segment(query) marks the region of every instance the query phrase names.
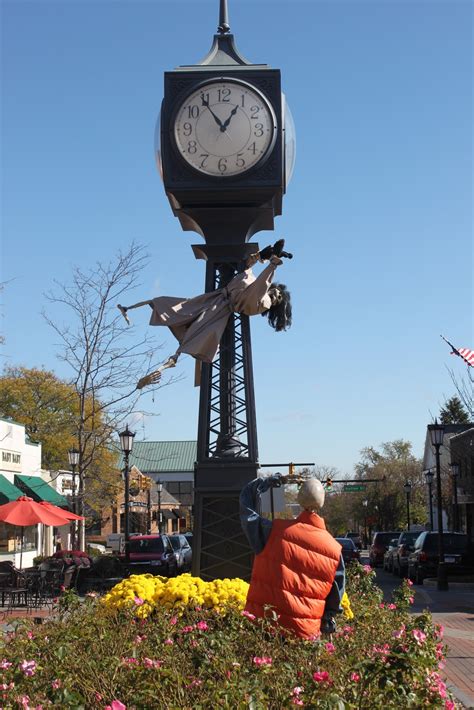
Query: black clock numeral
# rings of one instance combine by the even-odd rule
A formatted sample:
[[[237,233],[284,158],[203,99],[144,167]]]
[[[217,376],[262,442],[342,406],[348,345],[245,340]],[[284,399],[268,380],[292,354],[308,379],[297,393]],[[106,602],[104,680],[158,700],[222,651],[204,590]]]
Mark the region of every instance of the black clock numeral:
[[[227,88],[222,88],[224,89],[218,89],[218,102],[229,102],[230,100],[231,90]]]
[[[196,141],[192,140],[188,142],[188,146],[187,151],[189,154],[195,154],[197,151],[197,146]]]
[[[260,108],[259,106],[252,106],[250,110],[251,111],[251,115],[250,118],[254,120],[256,120],[258,119],[258,115]]]
[[[255,140],[253,143],[248,146],[247,150],[251,152],[254,156],[257,152],[256,144]]]
[[[244,155],[242,153],[238,153],[236,159],[236,167],[241,168],[245,166],[245,161],[242,156]]]
[[[221,157],[218,162],[218,166],[217,166],[220,172],[223,173],[227,170],[227,158]]]
[[[241,106],[244,107],[245,105],[245,94],[242,94],[241,97]]]
[[[208,106],[209,102],[209,94],[208,92],[206,93],[201,94],[201,99],[203,107],[204,106]]]
[[[188,122],[185,122],[183,125],[183,130],[184,136],[188,137],[191,135],[192,131],[192,124]]]
[[[264,132],[262,123],[256,123],[255,125],[255,129],[254,134],[256,137],[260,137],[262,136]]]
[[[197,105],[190,105],[186,108],[188,108],[188,118],[191,119],[197,119],[199,116],[199,106]]]
[[[202,158],[202,160],[200,164],[200,168],[204,168],[207,167],[206,164],[209,154],[200,154],[200,156],[198,157]]]

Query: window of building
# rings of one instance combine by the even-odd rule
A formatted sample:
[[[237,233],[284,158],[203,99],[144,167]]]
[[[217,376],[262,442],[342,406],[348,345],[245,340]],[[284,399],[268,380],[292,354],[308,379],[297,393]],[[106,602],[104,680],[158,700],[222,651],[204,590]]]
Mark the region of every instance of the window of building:
[[[180,481],[178,482],[166,482],[165,485],[166,488],[169,493],[174,496],[176,495],[191,494],[193,489],[193,485],[191,481]]]
[[[38,546],[38,525],[23,527],[21,530],[17,527],[0,522],[0,552],[8,553],[24,551],[37,550]],[[23,544],[22,541],[22,532],[23,534]]]

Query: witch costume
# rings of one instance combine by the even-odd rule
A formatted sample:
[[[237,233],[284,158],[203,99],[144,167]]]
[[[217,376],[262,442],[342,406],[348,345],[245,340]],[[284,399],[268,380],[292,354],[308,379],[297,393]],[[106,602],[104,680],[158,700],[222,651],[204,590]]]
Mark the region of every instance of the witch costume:
[[[237,313],[249,316],[268,313],[271,325],[277,330],[283,330],[291,324],[291,307],[289,301],[289,295],[284,285],[272,284],[276,268],[283,263],[280,257],[273,253],[268,264],[258,276],[253,275],[252,266],[258,261],[263,261],[262,252],[249,256],[244,271],[235,275],[231,281],[224,287],[189,299],[176,297],[161,296],[126,307],[118,305],[119,310],[129,323],[127,310],[147,305],[151,306],[150,326],[167,326],[179,342],[179,346],[175,354],[156,370],[140,380],[137,386],[140,389],[147,384],[154,384],[160,379],[162,370],[174,366],[181,353],[189,354],[199,361],[209,363],[213,361],[218,351],[220,342],[231,313]],[[272,308],[281,308],[282,304],[286,307],[287,317],[283,324],[278,327],[270,320]]]

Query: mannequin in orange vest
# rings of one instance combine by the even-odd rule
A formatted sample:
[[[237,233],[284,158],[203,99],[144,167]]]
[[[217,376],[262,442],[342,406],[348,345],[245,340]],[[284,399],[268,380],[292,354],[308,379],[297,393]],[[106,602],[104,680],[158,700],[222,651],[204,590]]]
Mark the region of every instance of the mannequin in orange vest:
[[[245,486],[240,495],[240,514],[242,526],[252,548],[256,555],[245,610],[259,618],[267,614],[265,607],[277,614],[279,624],[303,638],[317,638],[321,632],[332,633],[336,628],[334,617],[343,610],[340,605],[345,585],[345,573],[340,544],[326,531],[324,520],[315,512],[323,507],[325,492],[320,482],[315,478],[304,480],[299,489],[297,500],[303,510],[296,520],[276,519],[272,522],[258,514],[260,496],[272,486],[277,487],[288,480],[278,474],[265,478],[257,478]]]

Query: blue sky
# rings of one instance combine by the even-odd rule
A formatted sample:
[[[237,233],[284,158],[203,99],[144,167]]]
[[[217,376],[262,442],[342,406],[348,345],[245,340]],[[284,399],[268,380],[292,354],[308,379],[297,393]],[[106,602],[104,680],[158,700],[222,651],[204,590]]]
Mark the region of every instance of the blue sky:
[[[454,391],[446,365],[462,377],[465,368],[438,336],[441,332],[459,347],[474,347],[473,318],[472,179],[472,3],[463,0],[400,1],[229,0],[230,25],[240,52],[251,61],[281,68],[283,86],[297,126],[297,162],[275,231],[254,236],[262,246],[284,235],[295,259],[285,263],[280,276],[293,293],[294,325],[288,333],[275,334],[260,317],[252,322],[260,462],[313,461],[350,473],[362,447],[402,437],[413,442],[415,454],[422,455],[425,426]],[[152,259],[130,301],[157,295],[193,296],[204,289],[204,263],[195,261],[189,244],[201,242],[200,236],[182,230],[171,212],[154,164],[153,135],[162,97],[163,72],[182,64],[198,63],[209,49],[218,19],[218,0],[2,1],[2,281],[8,281],[3,297],[4,363],[53,368],[61,377],[69,374],[57,359],[55,337],[39,315],[54,279],[66,282],[74,264],[86,267],[135,241],[148,245]],[[196,437],[198,397],[190,358],[181,358],[180,371],[186,378],[144,403],[158,416],[143,420],[137,436],[150,439],[191,439]],[[159,331],[164,356],[175,351],[171,334]],[[147,328],[147,314],[133,316],[140,334]]]

